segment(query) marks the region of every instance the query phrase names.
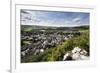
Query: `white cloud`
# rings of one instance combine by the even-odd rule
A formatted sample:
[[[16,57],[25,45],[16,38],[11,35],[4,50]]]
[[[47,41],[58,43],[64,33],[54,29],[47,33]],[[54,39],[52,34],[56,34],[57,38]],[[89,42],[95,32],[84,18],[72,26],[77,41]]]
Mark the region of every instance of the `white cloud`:
[[[77,17],[73,19],[73,22],[77,22],[81,20],[79,17]]]
[[[82,25],[76,24],[72,24],[74,25],[68,24],[62,24],[64,25],[60,24],[56,24],[48,23],[42,21],[39,23],[26,23],[28,24],[24,23],[21,25],[35,25],[40,26],[44,26],[57,27],[72,27],[79,26],[90,25],[88,24],[80,24]]]

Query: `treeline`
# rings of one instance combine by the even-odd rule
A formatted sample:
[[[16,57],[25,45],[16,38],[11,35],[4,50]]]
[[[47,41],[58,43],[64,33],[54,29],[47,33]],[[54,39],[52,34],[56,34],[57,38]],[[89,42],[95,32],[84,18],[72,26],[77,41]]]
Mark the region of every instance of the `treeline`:
[[[46,26],[42,26],[30,25],[21,25],[21,30],[24,31],[29,30],[27,29],[36,30],[51,30],[55,31],[58,30],[56,31],[61,30],[59,31],[63,30],[70,31],[68,30],[72,31],[73,29],[73,31],[76,30],[76,31],[81,30],[85,30],[89,29],[89,26],[88,25],[82,26],[70,27],[54,27]]]

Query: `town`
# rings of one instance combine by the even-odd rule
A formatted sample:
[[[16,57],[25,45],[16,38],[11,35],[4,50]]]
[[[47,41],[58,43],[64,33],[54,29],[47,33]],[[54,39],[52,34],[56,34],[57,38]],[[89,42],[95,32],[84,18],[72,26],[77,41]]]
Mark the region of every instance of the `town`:
[[[71,29],[71,28],[67,30],[63,29],[65,28],[61,29],[60,27],[60,29],[56,27],[57,28],[47,28],[46,26],[44,30],[44,27],[41,27],[41,28],[29,30],[30,31],[26,31],[26,29],[22,29],[21,34],[21,58],[23,62],[25,58],[26,61],[28,57],[29,58],[31,56],[34,58],[34,56],[36,56],[35,58],[39,58],[37,56],[38,56],[45,53],[45,52],[49,50],[53,51],[51,50],[56,47],[56,49],[59,45],[63,45],[63,43],[65,43],[67,41],[72,39],[76,37],[83,36],[81,35],[85,32],[81,32],[79,31],[80,29],[81,28],[82,31],[83,27],[76,28],[77,27],[75,27]],[[75,40],[78,42],[80,40]],[[66,52],[65,54],[66,56],[67,51],[64,52]],[[84,41],[83,42],[82,46],[83,44],[84,46]],[[64,56],[63,54],[62,61]],[[25,28],[29,28],[27,27],[29,26],[25,27]],[[86,27],[83,29],[87,29]],[[82,49],[78,47],[80,50]],[[67,48],[64,48],[61,50],[65,49]],[[87,34],[86,37],[88,37]],[[86,46],[87,43],[85,43]],[[72,43],[71,46],[73,46]],[[64,46],[67,47],[67,45]],[[86,47],[85,45],[84,47],[82,48]],[[74,46],[73,50],[75,48]],[[85,48],[87,49],[89,47]],[[88,52],[86,50],[84,51]],[[33,28],[32,25],[31,27]],[[80,44],[82,43],[77,43]],[[83,39],[79,39],[81,40]],[[72,54],[71,56],[73,56]],[[41,59],[40,61],[42,61]],[[88,43],[88,40],[87,41]],[[69,48],[70,50],[70,47]]]
[[[21,53],[22,57],[32,53],[34,53],[34,55],[36,55],[43,52],[47,49],[52,48],[50,47],[55,47],[55,46],[60,44],[66,40],[70,39],[75,36],[72,35],[74,34],[69,34],[65,35],[67,34],[61,34],[56,32],[48,33],[50,34],[46,33],[44,32],[46,31],[42,31],[42,32],[35,33],[37,32],[30,33],[26,32],[28,33],[23,33],[21,37],[22,42],[25,44],[25,45],[21,47]]]

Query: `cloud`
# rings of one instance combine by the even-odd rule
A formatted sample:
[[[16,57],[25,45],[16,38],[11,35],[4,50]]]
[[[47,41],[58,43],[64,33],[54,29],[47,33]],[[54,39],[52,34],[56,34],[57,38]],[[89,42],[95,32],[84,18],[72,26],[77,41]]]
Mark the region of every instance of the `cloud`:
[[[60,12],[46,11],[38,11],[34,10],[36,11],[32,10],[22,10],[21,17],[21,19],[22,23],[20,24],[27,25],[34,25],[49,26],[60,26],[58,27],[63,26],[70,26],[68,27],[72,26],[70,27],[75,26],[79,26],[83,25],[88,24],[88,22],[87,24],[88,20],[81,17],[88,17],[90,16],[85,13],[70,12]]]
[[[77,22],[81,20],[79,17],[77,17],[73,19],[73,22]]]

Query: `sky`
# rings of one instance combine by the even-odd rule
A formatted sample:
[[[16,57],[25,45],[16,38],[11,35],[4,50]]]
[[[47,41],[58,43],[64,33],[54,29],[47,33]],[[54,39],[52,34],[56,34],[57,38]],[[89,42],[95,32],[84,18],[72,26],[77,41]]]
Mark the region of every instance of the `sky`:
[[[21,19],[20,17],[21,25],[32,25],[45,26],[49,26],[64,27],[71,27],[78,26],[89,25],[90,22],[89,21],[90,14],[89,13],[81,12],[71,12],[57,11],[47,11],[33,10],[27,10],[23,9],[20,11]]]

